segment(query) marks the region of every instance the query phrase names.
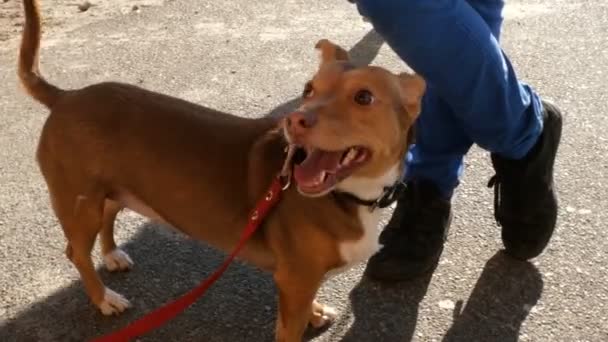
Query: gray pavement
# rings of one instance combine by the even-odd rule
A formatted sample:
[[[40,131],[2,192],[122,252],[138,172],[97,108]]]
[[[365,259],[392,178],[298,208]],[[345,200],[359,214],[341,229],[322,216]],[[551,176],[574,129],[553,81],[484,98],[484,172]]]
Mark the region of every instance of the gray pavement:
[[[548,251],[532,263],[513,262],[501,254],[500,230],[493,221],[492,191],[485,186],[492,173],[488,155],[475,147],[467,159],[465,176],[455,201],[455,217],[442,261],[432,277],[394,286],[380,286],[360,278],[364,265],[329,281],[320,292],[320,299],[335,306],[340,314],[336,323],[326,331],[309,334],[313,341],[608,341],[608,199],[608,119],[606,114],[608,75],[608,2],[603,0],[509,0],[502,42],[521,76],[535,86],[540,93],[556,100],[566,112],[563,141],[557,163],[557,179],[561,206],[558,229]],[[111,1],[101,1],[84,13],[69,12],[67,1],[42,1],[50,25],[43,40],[42,69],[51,81],[63,87],[76,87],[103,80],[122,80],[244,116],[257,116],[289,110],[317,63],[314,42],[327,37],[350,49],[358,62],[380,65],[396,71],[406,68],[346,1],[297,0],[219,1],[150,1],[136,9],[128,10],[137,1],[117,1],[122,10],[111,11]],[[14,70],[17,42],[13,25],[0,36],[0,230],[0,341],[80,341],[116,329],[191,288],[214,269],[224,255],[199,243],[150,224],[133,213],[121,214],[117,238],[136,263],[134,271],[115,275],[100,271],[105,282],[131,300],[135,307],[120,317],[104,317],[89,303],[74,268],[64,256],[64,237],[50,209],[46,189],[35,163],[34,148],[47,111],[24,95],[19,89]],[[277,300],[270,276],[238,263],[193,307],[141,341],[272,341]],[[19,23],[19,16],[6,15],[16,0],[0,3],[0,16]]]

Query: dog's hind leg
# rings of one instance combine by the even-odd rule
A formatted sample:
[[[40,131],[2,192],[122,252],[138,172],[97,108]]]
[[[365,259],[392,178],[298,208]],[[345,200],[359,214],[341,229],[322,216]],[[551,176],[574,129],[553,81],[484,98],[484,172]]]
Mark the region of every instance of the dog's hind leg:
[[[100,233],[100,240],[101,250],[105,267],[110,271],[123,271],[128,270],[133,266],[133,262],[127,253],[117,247],[114,238],[114,227],[117,214],[121,211],[122,207],[118,202],[112,200],[106,199],[104,203],[103,210],[102,225]]]
[[[121,295],[105,287],[94,267],[91,257],[91,253],[97,235],[100,231],[102,226],[105,195],[101,190],[94,187],[78,187],[88,191],[76,191],[73,181],[68,181],[67,176],[46,173],[45,175],[55,213],[60,222],[68,242],[66,253],[79,272],[86,291],[92,302],[101,310],[104,315],[118,314],[130,306],[129,302]]]

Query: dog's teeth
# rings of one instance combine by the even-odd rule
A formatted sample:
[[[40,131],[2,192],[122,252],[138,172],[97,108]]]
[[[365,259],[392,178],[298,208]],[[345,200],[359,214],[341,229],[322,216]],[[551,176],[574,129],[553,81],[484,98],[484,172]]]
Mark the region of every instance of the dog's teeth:
[[[356,161],[359,162],[360,162],[366,158],[366,154],[365,151],[361,151],[361,152],[360,154],[358,150],[357,155]]]
[[[320,172],[315,180],[315,185],[320,185],[325,179],[326,175],[326,171],[321,171],[323,172]]]
[[[349,149],[346,155],[343,159],[341,163],[341,165],[346,165],[352,162],[355,157],[356,157],[357,153],[356,149],[354,148],[349,148]]]
[[[322,183],[325,179],[326,175],[326,171],[322,171],[319,176],[319,183]]]

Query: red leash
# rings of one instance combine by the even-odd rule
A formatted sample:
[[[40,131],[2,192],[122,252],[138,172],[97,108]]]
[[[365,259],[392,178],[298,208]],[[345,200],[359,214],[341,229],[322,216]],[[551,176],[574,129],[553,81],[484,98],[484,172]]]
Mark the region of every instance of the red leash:
[[[182,297],[155,310],[135,321],[126,327],[120,330],[93,340],[91,342],[119,342],[128,341],[144,334],[161,326],[166,322],[182,312],[202,296],[213,283],[218,280],[244,246],[249,239],[266,217],[270,211],[277,203],[280,198],[281,193],[289,184],[283,185],[280,177],[276,177],[264,197],[258,201],[254,210],[251,215],[238,243],[232,252],[225,260],[218,269],[200,284]]]

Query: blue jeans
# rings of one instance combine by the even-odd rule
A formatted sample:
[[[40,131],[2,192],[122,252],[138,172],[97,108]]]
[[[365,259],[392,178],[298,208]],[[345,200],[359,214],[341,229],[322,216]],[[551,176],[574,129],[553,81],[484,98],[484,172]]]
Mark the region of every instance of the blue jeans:
[[[395,52],[414,70],[427,80],[428,89],[423,101],[422,112],[417,122],[417,140],[408,153],[406,178],[410,180],[421,179],[429,180],[436,184],[443,195],[448,199],[458,184],[463,167],[463,157],[474,143],[491,152],[510,159],[521,159],[533,147],[542,131],[542,104],[537,94],[526,84],[519,81],[509,60],[499,45],[504,0],[358,0],[357,5],[360,13],[370,19],[375,29]]]

